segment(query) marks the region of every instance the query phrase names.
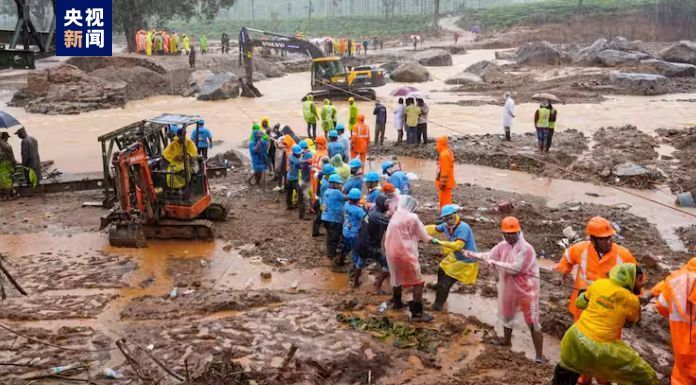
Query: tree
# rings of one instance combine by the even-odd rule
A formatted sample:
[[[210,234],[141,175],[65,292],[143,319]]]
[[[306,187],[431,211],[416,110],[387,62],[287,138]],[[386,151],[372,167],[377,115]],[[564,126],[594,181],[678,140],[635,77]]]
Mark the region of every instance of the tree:
[[[134,52],[136,48],[135,37],[137,31],[148,27],[148,20],[156,17],[159,20],[169,20],[176,17],[190,18],[194,16],[201,16],[207,19],[212,19],[218,12],[221,8],[234,6],[235,0],[180,0],[176,1],[164,0],[112,0],[112,16],[115,29],[119,30],[124,33],[127,41],[129,51]]]
[[[434,0],[434,10],[433,15],[434,21],[434,25],[437,29],[438,26],[440,10],[440,0]]]

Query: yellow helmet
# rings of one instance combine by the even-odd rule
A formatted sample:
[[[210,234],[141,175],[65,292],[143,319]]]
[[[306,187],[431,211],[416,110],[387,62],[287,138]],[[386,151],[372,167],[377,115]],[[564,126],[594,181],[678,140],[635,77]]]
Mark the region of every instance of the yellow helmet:
[[[349,97],[348,101],[350,102],[354,102],[355,101],[353,97]]]
[[[269,126],[270,124],[270,118],[266,116],[265,116],[261,118],[261,124],[264,126]]]

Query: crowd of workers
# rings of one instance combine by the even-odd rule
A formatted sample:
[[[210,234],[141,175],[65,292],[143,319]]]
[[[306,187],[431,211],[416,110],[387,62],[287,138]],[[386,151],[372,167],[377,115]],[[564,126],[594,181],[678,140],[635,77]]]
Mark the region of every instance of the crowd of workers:
[[[477,251],[473,229],[458,216],[461,208],[452,203],[452,191],[455,187],[453,154],[446,137],[437,138],[438,168],[436,182],[439,204],[439,224],[424,225],[416,213],[418,202],[413,195],[407,172],[394,160],[383,161],[379,171],[364,171],[371,133],[353,100],[349,101],[348,133],[338,120],[336,110],[328,99],[319,114],[312,98],[304,100],[303,110],[308,125],[306,138],[299,138],[290,127],[271,126],[268,118],[253,127],[249,146],[256,184],[262,183],[266,172],[271,171],[278,182],[276,190],[285,191],[287,209],[299,208],[299,218],[311,220],[306,213],[315,214],[311,236],[321,236],[321,225],[325,229],[326,255],[337,268],[350,262],[351,285],[357,287],[367,263],[374,262],[380,269],[372,288],[383,295],[383,282],[389,279],[392,292],[390,304],[395,309],[408,307],[413,321],[431,321],[434,317],[425,311],[423,297],[425,282],[419,264],[419,241],[442,246],[433,311],[443,311],[451,288],[456,282],[470,286],[476,283],[480,265],[498,270],[498,313],[504,329],[501,345],[510,346],[515,318],[520,312],[531,333],[538,363],[545,363],[539,308],[540,275],[535,248],[525,240],[519,220],[513,217],[505,217],[500,225],[503,240],[488,252]],[[642,287],[646,279],[641,267],[628,249],[615,243],[616,230],[610,220],[597,216],[586,222],[586,239],[567,248],[556,268],[566,285],[572,288],[569,306],[574,321],[561,342],[561,360],[554,372],[553,385],[582,383],[658,384],[656,372],[634,349],[621,339],[621,330],[640,322],[641,304],[658,297],[656,309],[670,320],[675,356],[672,384],[696,384],[696,333],[692,327],[696,321],[693,306],[696,302],[696,258],[661,282],[647,295],[642,295]],[[550,104],[545,102],[534,116],[537,128],[555,129],[545,122],[556,115]],[[511,95],[507,94],[504,112],[505,139],[509,140],[514,107]],[[413,128],[414,119],[408,122],[408,108],[401,99],[398,110],[406,128]],[[378,126],[386,113],[377,102],[374,113]],[[403,302],[404,287],[412,289],[412,301]],[[316,125],[320,116],[324,135],[316,136]],[[414,106],[413,101],[406,101],[407,106]]]
[[[25,184],[36,187],[42,179],[42,168],[39,153],[37,140],[29,135],[24,127],[21,127],[15,131],[15,135],[21,140],[20,146],[21,150],[21,162],[17,162],[12,148],[9,142],[11,137],[9,132],[5,129],[0,130],[0,200],[7,200],[15,197],[16,193],[14,186],[18,175],[23,178]]]

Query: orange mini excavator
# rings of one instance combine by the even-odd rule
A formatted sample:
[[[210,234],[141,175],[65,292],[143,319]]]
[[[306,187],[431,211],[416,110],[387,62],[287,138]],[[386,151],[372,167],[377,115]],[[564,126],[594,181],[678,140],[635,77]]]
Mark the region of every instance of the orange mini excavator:
[[[186,151],[186,146],[181,146],[183,165],[183,170],[173,170],[162,156],[166,143],[172,140],[176,131],[182,130],[185,138],[187,129],[194,130],[200,117],[167,114],[145,121],[149,125],[162,127],[163,133],[157,143],[149,142],[145,134],[126,147],[113,153],[111,159],[112,182],[116,195],[116,203],[110,212],[102,221],[102,228],[108,227],[109,241],[113,247],[146,247],[148,238],[167,239],[190,239],[211,240],[215,237],[212,221],[226,220],[228,212],[225,206],[213,202],[206,170],[206,161]],[[179,183],[174,183],[177,177]]]

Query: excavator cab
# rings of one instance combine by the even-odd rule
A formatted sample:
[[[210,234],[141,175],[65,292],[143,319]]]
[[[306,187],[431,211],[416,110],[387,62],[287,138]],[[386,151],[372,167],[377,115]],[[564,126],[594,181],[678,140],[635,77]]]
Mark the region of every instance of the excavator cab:
[[[102,227],[109,227],[109,242],[114,247],[145,247],[147,238],[170,239],[192,239],[211,240],[214,236],[212,220],[224,220],[227,216],[227,207],[213,202],[206,170],[206,162],[195,154],[186,151],[187,136],[197,128],[198,116],[165,114],[115,131],[117,141],[128,145],[111,155],[110,175],[117,198],[116,204],[107,217],[102,219]],[[177,157],[177,162],[166,162],[165,153]]]

